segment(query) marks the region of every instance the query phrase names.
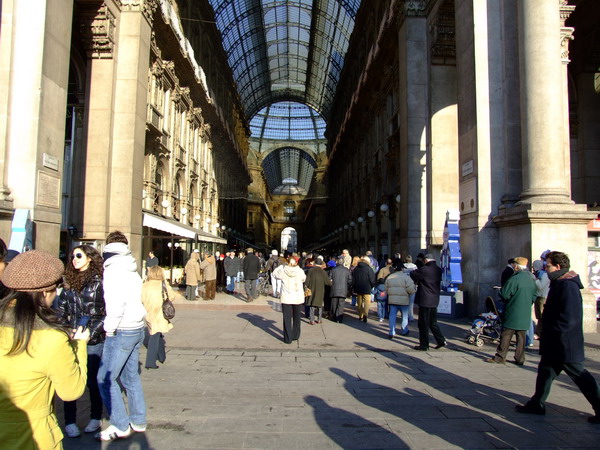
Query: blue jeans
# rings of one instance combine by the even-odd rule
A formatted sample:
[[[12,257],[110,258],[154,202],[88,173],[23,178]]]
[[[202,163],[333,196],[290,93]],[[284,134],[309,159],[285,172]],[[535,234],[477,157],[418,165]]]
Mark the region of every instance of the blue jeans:
[[[385,300],[383,301],[377,301],[377,306],[378,318],[381,319],[385,319],[385,318],[387,311],[387,301]]]
[[[389,323],[389,335],[395,335],[396,322],[398,311],[400,310],[402,314],[402,321],[401,325],[402,327],[401,334],[406,335],[408,332],[408,323],[409,305],[396,305],[390,304]]]
[[[530,326],[531,327],[527,330],[526,337],[526,343],[525,341],[526,347],[528,347],[533,344],[534,340],[534,333],[535,325],[533,321],[533,319]]]
[[[226,289],[231,292],[235,291],[235,282],[237,281],[237,277],[233,276],[227,276],[227,285]]]
[[[136,330],[117,330],[116,335],[106,337],[100,366],[98,374],[98,382],[102,399],[110,417],[110,423],[120,430],[124,431],[128,429],[130,423],[137,425],[146,425],[146,408],[138,366],[140,347],[144,339],[144,327]],[[128,416],[119,384],[117,380],[119,380],[127,395],[129,410]]]
[[[351,304],[352,306],[356,306],[357,300],[357,299],[356,295],[352,295],[351,300]]]
[[[87,345],[87,373],[88,375],[87,382],[90,398],[90,419],[102,420],[103,403],[101,398],[97,381],[97,376],[100,364],[104,342],[99,344]],[[76,401],[64,401],[64,410],[65,424],[67,425],[76,423],[77,409]]]
[[[409,321],[413,321],[414,319],[414,311],[415,293],[409,295],[409,299],[408,318]]]

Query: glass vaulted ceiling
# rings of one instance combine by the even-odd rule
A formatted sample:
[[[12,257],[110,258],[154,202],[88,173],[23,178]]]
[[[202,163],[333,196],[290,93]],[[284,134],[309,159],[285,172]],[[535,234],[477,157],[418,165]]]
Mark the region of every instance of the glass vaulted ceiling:
[[[357,11],[361,0],[209,0],[215,12],[217,26],[221,32],[225,50],[248,120],[263,108],[278,101],[296,101],[310,106],[326,119],[330,111],[337,83],[339,79]]]

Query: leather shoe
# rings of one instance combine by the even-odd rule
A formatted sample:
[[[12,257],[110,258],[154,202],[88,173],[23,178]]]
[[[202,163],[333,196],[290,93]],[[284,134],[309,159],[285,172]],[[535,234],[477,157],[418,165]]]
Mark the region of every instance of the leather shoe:
[[[365,315],[362,319],[362,321],[366,323],[367,322],[367,318]]]
[[[517,405],[515,406],[515,410],[520,413],[540,415],[545,415],[546,411],[544,406],[536,405],[529,402],[528,402],[524,405]]]
[[[446,341],[442,341],[444,342],[435,346],[435,349],[440,349],[446,346],[447,342]]]
[[[487,363],[506,364],[504,363],[506,362],[497,360],[494,358],[488,358],[484,360]]]
[[[413,347],[414,350],[421,351],[428,351],[429,349],[425,347],[417,346]]]
[[[388,337],[390,340],[394,338],[394,335],[390,334]]]
[[[589,422],[593,424],[600,424],[600,414],[596,414],[595,416],[588,417],[588,422]]]

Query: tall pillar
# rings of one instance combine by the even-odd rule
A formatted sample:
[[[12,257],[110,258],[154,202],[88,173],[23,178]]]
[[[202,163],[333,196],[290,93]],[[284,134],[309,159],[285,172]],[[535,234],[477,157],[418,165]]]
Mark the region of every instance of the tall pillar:
[[[121,0],[121,9],[116,70],[114,112],[112,135],[112,151],[110,157],[110,174],[108,216],[109,230],[120,229],[130,236],[130,245],[137,256],[141,256],[142,230],[142,217],[141,213],[142,201],[144,155],[146,128],[147,90],[150,53],[152,16],[157,4],[152,0]]]
[[[65,126],[73,5],[73,0],[39,0],[33,8],[28,0],[10,0],[2,5],[2,88],[7,95],[2,104],[2,143],[4,148],[0,184],[1,194],[0,203],[14,199],[14,208],[30,209],[35,225],[34,246],[58,255],[61,223],[61,186],[65,131]]]
[[[398,166],[402,168],[400,176],[402,198],[407,200],[401,204],[400,217],[406,224],[406,230],[400,242],[400,247],[416,254],[426,246],[427,218],[428,154],[427,142],[428,120],[428,88],[429,84],[427,66],[428,31],[426,16],[426,2],[422,0],[403,3],[403,15],[398,34],[399,60],[399,117],[400,137],[399,150],[400,160]]]
[[[520,0],[518,4],[522,153],[522,189],[519,202],[512,207],[501,209],[493,221],[499,227],[500,253],[503,257],[521,255],[534,260],[546,249],[562,251],[569,255],[573,270],[580,274],[583,284],[587,287],[587,223],[596,216],[596,212],[588,212],[585,205],[574,204],[570,197],[570,171],[566,174],[570,151],[565,133],[568,129],[565,99],[567,88],[561,54],[561,38],[560,3],[554,0]],[[584,331],[596,331],[595,309],[595,298],[586,290],[584,294]]]
[[[523,189],[520,196],[521,201],[531,203],[570,203],[570,178],[564,176],[565,153],[569,154],[569,147],[565,145],[564,135],[565,131],[564,98],[565,86],[561,58],[560,22],[559,7],[556,0],[522,0],[518,3],[521,98]]]

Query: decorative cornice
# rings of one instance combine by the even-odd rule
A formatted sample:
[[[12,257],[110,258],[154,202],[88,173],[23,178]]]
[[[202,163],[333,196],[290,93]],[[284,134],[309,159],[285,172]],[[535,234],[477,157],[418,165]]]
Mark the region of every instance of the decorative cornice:
[[[116,3],[119,4],[121,11],[141,11],[144,15],[150,25],[154,24],[153,23],[153,18],[154,12],[158,9],[159,0],[115,0]]]
[[[427,14],[430,1],[428,0],[405,0],[403,6],[403,12],[405,16],[424,16]]]
[[[438,11],[430,28],[431,56],[431,63],[435,65],[455,65],[456,59],[455,24],[455,20],[453,2],[446,1]]]
[[[99,8],[82,8],[79,13],[80,23],[79,27],[83,42],[88,58],[97,59],[111,59],[113,56],[116,22],[115,17],[104,1]]]
[[[570,62],[569,55],[569,41],[573,39],[574,28],[565,26],[566,21],[570,16],[576,7],[568,4],[568,0],[559,0],[560,16],[561,30],[560,28],[561,50],[561,59],[564,64],[568,64]]]

